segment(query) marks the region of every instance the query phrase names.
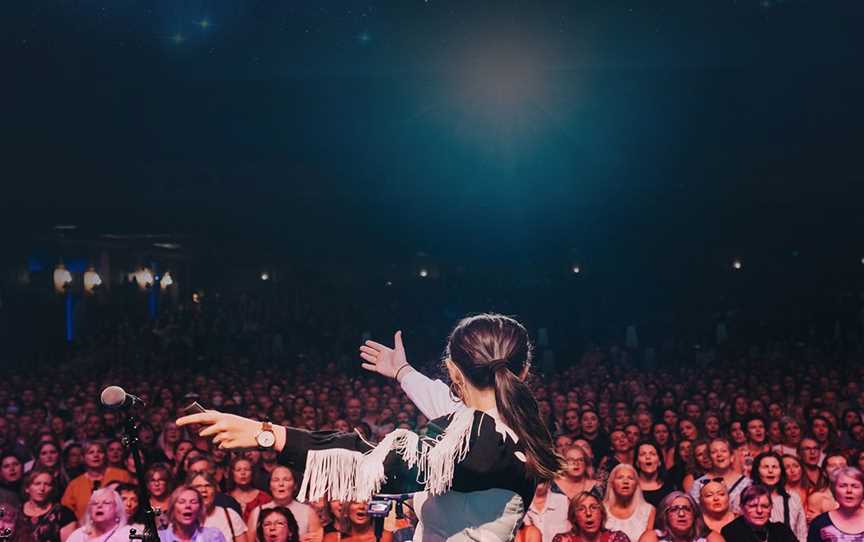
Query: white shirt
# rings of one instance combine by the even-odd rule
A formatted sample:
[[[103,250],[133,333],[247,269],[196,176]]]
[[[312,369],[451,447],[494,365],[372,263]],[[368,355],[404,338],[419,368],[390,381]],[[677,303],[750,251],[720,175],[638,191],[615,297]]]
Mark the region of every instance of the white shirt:
[[[572,527],[567,517],[569,502],[568,498],[564,495],[549,491],[546,497],[545,506],[543,510],[537,510],[532,503],[527,512],[525,523],[537,527],[541,532],[543,542],[551,542],[555,535],[570,531]]]
[[[792,531],[800,542],[806,542],[808,533],[808,529],[802,503],[797,492],[792,492],[789,497],[788,501],[789,511],[789,526]],[[772,496],[772,509],[770,521],[784,523],[784,498],[777,493]]]
[[[232,509],[217,506],[211,514],[205,519],[204,526],[218,529],[223,535],[227,542],[233,542],[231,525],[233,529],[234,536],[238,536],[247,532],[247,526],[238,513]],[[230,517],[231,527],[227,522]]]
[[[401,379],[400,384],[408,397],[430,421],[467,407],[460,401],[456,402],[451,398],[449,387],[440,380],[432,380],[417,370],[410,371]]]
[[[82,526],[71,533],[66,542],[129,542],[130,527],[126,526],[122,526],[107,532],[99,538],[91,539],[83,526]]]

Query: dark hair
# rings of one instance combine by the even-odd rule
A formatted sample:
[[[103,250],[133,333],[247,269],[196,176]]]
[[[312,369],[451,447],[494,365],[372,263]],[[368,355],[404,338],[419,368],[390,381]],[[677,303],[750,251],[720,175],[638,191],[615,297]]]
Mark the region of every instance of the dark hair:
[[[751,473],[751,478],[754,484],[762,485],[768,487],[770,487],[761,479],[761,475],[759,472],[759,467],[762,461],[768,458],[773,458],[777,460],[780,470],[780,477],[776,485],[771,488],[782,495],[787,495],[785,487],[786,481],[786,472],[783,463],[782,457],[779,453],[772,451],[767,451],[759,454],[754,458]]]
[[[770,490],[763,485],[754,483],[743,490],[739,499],[739,506],[743,509],[747,503],[763,496],[767,496],[770,500]]]
[[[665,458],[664,454],[659,445],[653,440],[641,440],[634,446],[634,459],[633,463],[638,475],[642,474],[639,464],[638,458],[639,454],[639,449],[643,446],[648,446],[653,448],[658,457],[658,471],[657,469],[658,478],[661,482],[665,481],[666,477]]]
[[[276,514],[280,514],[284,516],[288,524],[288,529],[290,533],[287,542],[297,542],[299,539],[299,528],[296,520],[292,512],[286,507],[279,506],[265,509],[262,508],[258,518],[256,532],[257,540],[265,541],[264,529],[263,524],[265,519],[271,515]]]
[[[552,479],[561,468],[561,458],[555,453],[552,438],[546,425],[542,422],[536,400],[527,385],[518,376],[531,366],[532,348],[526,328],[512,318],[498,314],[481,314],[462,319],[450,334],[445,354],[471,384],[480,389],[494,388],[495,398],[498,410],[505,424],[517,434],[526,456],[526,466],[529,473],[543,480]]]
[[[139,499],[138,507],[133,515],[127,518],[128,523],[144,523],[145,517],[144,511],[145,507],[141,500],[141,494],[135,484],[127,483],[120,483],[115,488],[115,492],[122,497],[122,492],[133,492]]]

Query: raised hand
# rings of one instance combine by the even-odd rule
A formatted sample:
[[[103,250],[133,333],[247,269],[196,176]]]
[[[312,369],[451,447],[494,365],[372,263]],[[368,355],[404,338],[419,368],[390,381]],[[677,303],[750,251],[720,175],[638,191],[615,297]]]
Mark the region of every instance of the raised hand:
[[[390,348],[374,341],[366,341],[364,345],[360,346],[360,356],[366,362],[361,364],[363,368],[380,374],[389,378],[395,378],[398,371],[402,368],[406,366],[410,367],[406,357],[405,350],[402,341],[401,331],[397,331],[394,336],[394,348]]]

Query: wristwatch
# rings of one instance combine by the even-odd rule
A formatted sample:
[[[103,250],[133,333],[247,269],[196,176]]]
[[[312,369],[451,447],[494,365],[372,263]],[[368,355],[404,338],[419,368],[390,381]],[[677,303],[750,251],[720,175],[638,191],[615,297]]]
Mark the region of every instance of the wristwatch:
[[[262,424],[261,430],[255,435],[255,439],[259,448],[265,449],[269,449],[273,447],[276,441],[276,437],[271,424],[269,421],[265,420]]]

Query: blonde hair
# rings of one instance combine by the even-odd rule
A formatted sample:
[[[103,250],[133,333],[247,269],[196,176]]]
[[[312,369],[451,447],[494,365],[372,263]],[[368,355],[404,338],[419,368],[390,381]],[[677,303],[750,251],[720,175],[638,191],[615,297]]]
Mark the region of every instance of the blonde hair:
[[[607,481],[607,485],[603,501],[604,508],[608,512],[617,499],[612,485],[616,475],[621,470],[627,469],[633,472],[634,476],[635,491],[630,505],[629,510],[634,510],[647,503],[644,498],[643,494],[638,481],[638,473],[634,466],[626,463],[620,463],[613,468],[608,477]]]
[[[95,500],[107,494],[111,496],[114,502],[116,517],[118,526],[125,526],[127,523],[127,517],[121,496],[115,490],[106,487],[97,490],[92,493],[88,502],[87,510],[84,517],[83,526],[87,533],[92,533],[95,524],[91,516],[91,508]]]

